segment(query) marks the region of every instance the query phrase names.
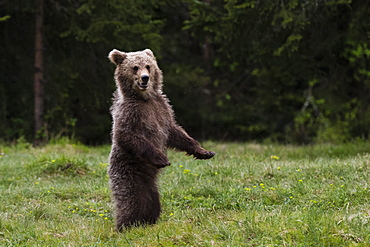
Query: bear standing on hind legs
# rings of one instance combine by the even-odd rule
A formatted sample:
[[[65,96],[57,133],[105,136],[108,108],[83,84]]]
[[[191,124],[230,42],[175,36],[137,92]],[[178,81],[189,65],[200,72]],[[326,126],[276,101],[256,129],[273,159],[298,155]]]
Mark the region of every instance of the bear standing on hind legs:
[[[173,111],[166,96],[162,92],[162,73],[151,50],[147,49],[139,52],[122,52],[114,49],[109,54],[109,60],[116,65],[115,78],[117,88],[111,112],[113,118],[112,139],[112,147],[109,159],[109,176],[115,208],[116,228],[120,232],[125,227],[146,224],[155,224],[161,211],[157,181],[157,177],[160,169],[171,164],[166,155],[166,149],[171,148],[182,151],[199,159],[210,159],[216,154],[202,148],[198,142],[192,138],[176,123]]]

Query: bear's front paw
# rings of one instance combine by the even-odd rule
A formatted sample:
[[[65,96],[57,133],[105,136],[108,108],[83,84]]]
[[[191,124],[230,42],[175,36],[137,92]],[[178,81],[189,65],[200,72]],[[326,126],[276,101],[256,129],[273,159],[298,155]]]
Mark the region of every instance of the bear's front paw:
[[[216,153],[212,151],[207,151],[205,150],[201,152],[198,152],[192,155],[197,159],[209,159],[213,157]]]
[[[167,166],[170,166],[171,164],[169,162],[165,164],[153,164],[158,168],[163,168]]]
[[[163,168],[167,166],[171,165],[168,159],[166,158],[168,157],[162,156],[164,157],[160,156],[159,156],[153,161],[153,165],[157,167],[158,168]]]

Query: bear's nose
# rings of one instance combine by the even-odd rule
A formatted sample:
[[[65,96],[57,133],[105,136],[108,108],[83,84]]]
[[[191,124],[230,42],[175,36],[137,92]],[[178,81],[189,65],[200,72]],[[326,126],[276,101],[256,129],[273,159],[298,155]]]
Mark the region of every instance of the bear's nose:
[[[143,83],[143,84],[147,84],[149,80],[149,76],[147,75],[143,75],[141,78],[141,79]]]

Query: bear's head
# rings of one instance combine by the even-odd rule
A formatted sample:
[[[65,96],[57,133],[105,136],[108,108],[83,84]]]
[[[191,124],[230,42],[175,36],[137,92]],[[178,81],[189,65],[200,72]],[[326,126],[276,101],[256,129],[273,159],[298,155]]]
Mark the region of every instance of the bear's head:
[[[121,94],[127,97],[133,96],[139,96],[145,99],[147,99],[154,94],[162,94],[162,73],[157,64],[155,57],[150,49],[136,52],[122,52],[115,49],[109,53],[108,57],[112,63],[116,64],[115,78],[118,88]]]

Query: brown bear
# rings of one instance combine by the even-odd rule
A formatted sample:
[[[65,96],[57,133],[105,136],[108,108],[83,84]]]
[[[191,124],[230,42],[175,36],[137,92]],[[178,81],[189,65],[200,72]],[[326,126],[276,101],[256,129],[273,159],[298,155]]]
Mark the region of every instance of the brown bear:
[[[124,227],[135,226],[141,224],[155,224],[161,211],[157,181],[157,177],[161,168],[168,166],[170,162],[166,155],[166,149],[171,148],[192,155],[197,159],[210,159],[216,154],[202,148],[198,142],[192,138],[176,123],[173,111],[166,96],[162,92],[162,73],[157,64],[156,59],[151,50],[147,49],[143,51],[133,52],[122,52],[115,49],[109,53],[109,58],[116,66],[115,74],[116,90],[111,112],[113,118],[112,139],[112,146],[109,158],[110,165],[108,170],[115,209],[116,229],[120,232]]]

